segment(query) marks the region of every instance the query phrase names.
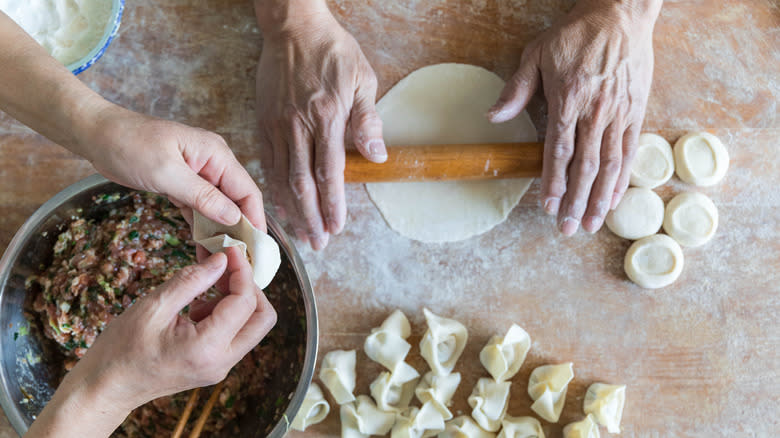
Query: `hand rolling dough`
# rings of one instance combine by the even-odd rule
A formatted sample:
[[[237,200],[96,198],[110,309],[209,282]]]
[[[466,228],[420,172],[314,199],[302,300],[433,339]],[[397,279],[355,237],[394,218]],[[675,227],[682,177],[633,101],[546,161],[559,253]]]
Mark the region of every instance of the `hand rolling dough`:
[[[649,133],[645,133],[640,135],[635,159],[631,169],[630,182],[632,186],[648,188],[651,189],[661,185],[668,181],[674,173],[674,158],[671,146],[664,138],[658,135]]]
[[[683,246],[694,247],[702,245],[709,241],[714,235],[718,225],[718,211],[711,199],[702,193],[690,192],[677,194],[668,204],[663,224],[665,232]]]
[[[684,260],[682,251],[678,243],[668,235],[657,234],[636,241],[629,248],[625,258],[624,265],[625,272],[632,281],[642,287],[652,289],[664,287],[674,282],[682,272]]]
[[[675,144],[674,149],[675,165],[678,176],[685,182],[699,186],[711,186],[718,183],[725,175],[729,164],[728,152],[718,137],[706,132],[693,132],[681,137]]]
[[[387,145],[464,144],[486,142],[527,142],[536,140],[536,131],[526,112],[513,120],[502,124],[491,124],[484,115],[500,94],[505,83],[495,74],[478,66],[459,64],[438,64],[417,70],[396,84],[376,105],[384,124],[384,137]],[[461,240],[486,232],[504,220],[530,186],[532,179],[509,179],[492,181],[467,181],[384,183],[366,184],[368,193],[392,229],[412,239],[425,242],[449,242]]]
[[[646,188],[629,188],[615,209],[609,212],[605,221],[608,228],[615,234],[626,239],[635,240],[655,234],[660,230],[664,217],[664,203],[656,193]]]

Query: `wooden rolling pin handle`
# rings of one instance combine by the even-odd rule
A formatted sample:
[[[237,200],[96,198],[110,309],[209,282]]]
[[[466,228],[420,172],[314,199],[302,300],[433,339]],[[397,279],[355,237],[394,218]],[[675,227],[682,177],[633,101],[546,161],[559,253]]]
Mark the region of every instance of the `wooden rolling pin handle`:
[[[345,183],[383,182],[466,180],[537,177],[542,173],[543,143],[490,143],[474,145],[446,145],[398,146],[388,147],[388,160],[380,164],[371,162],[355,151],[347,151],[345,167]]]

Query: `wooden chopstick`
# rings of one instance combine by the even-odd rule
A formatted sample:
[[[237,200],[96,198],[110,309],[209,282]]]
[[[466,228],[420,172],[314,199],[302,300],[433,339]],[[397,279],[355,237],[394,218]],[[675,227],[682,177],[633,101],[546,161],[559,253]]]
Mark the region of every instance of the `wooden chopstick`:
[[[180,438],[182,433],[198,399],[200,388],[195,388],[191,393],[181,417],[172,435],[172,438]]]
[[[207,402],[190,435],[190,438],[199,438],[202,430],[214,406],[221,391],[224,381],[224,380],[216,385],[213,390]]]

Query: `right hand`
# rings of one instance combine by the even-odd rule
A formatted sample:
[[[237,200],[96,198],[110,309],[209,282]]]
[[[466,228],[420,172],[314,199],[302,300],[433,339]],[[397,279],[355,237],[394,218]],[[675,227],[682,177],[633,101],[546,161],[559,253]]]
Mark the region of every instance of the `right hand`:
[[[344,187],[345,143],[352,142],[365,158],[380,164],[388,158],[382,135],[382,123],[375,109],[377,81],[372,69],[354,38],[341,27],[326,8],[308,15],[297,24],[286,24],[282,30],[263,26],[264,42],[257,72],[257,110],[261,141],[260,152],[265,175],[270,185],[271,201],[280,219],[288,218],[299,240],[310,243],[313,249],[320,250],[326,246],[330,235],[338,234],[343,228],[346,218],[346,205]]]

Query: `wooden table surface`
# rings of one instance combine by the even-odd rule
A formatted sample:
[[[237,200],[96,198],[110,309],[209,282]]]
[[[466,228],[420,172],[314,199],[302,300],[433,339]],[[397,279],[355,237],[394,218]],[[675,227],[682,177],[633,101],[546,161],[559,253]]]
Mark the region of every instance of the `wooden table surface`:
[[[545,363],[574,362],[575,375],[559,425],[544,424],[549,437],[558,437],[563,424],[579,419],[585,389],[593,380],[628,384],[622,436],[780,436],[780,325],[777,318],[780,307],[780,167],[778,158],[780,82],[780,7],[776,0],[667,1],[655,30],[655,78],[644,128],[672,141],[688,130],[707,129],[724,139],[732,162],[723,184],[704,190],[719,207],[721,222],[716,238],[703,248],[685,249],[685,270],[676,284],[653,292],[633,286],[623,275],[622,260],[629,243],[605,231],[565,238],[553,231],[554,220],[537,209],[539,187],[537,181],[506,222],[485,234],[462,242],[439,245],[420,244],[401,237],[388,228],[361,186],[348,186],[349,215],[346,230],[320,253],[302,249],[316,292],[321,318],[321,354],[335,348],[360,348],[365,335],[394,308],[402,308],[413,322],[416,340],[424,330],[422,307],[459,319],[470,328],[470,342],[457,367],[465,376],[455,401],[455,411],[468,412],[465,400],[477,378],[486,374],[477,361],[478,351],[493,333],[502,333],[515,321],[531,334],[534,343],[525,365],[513,382],[510,415],[530,414],[526,385],[532,367]],[[79,77],[106,97],[132,109],[214,130],[224,135],[253,176],[263,185],[256,146],[257,132],[254,120],[254,72],[262,41],[248,0],[159,1],[128,2],[120,33],[103,58]],[[331,7],[344,26],[355,35],[378,74],[381,94],[413,69],[439,62],[460,62],[481,65],[507,78],[516,66],[523,46],[572,6],[573,0],[510,1],[332,0]],[[35,209],[62,188],[94,172],[90,165],[4,116],[0,117],[0,250],[4,250],[18,228]],[[358,393],[364,393],[379,370],[360,352]],[[337,408],[325,423],[310,429],[317,435],[339,434]],[[542,137],[545,125],[543,100],[536,98],[530,111]],[[675,178],[658,191],[666,201],[680,191],[692,189]],[[0,422],[0,438],[15,435],[4,417]],[[423,370],[417,352],[409,360]]]

